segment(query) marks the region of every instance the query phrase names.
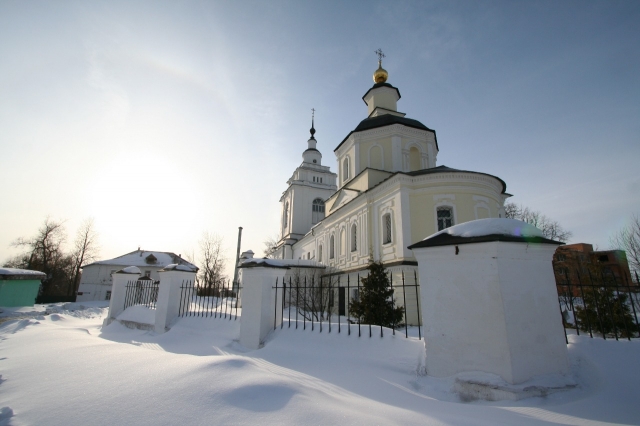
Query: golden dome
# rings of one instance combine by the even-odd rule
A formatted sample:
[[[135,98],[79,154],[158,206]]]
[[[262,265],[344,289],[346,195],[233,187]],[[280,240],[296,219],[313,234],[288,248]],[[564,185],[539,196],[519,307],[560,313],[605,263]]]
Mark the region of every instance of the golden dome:
[[[381,61],[379,61],[379,65],[378,69],[374,72],[373,77],[374,82],[377,83],[385,83],[388,78],[388,72],[384,69],[383,69],[381,65]]]

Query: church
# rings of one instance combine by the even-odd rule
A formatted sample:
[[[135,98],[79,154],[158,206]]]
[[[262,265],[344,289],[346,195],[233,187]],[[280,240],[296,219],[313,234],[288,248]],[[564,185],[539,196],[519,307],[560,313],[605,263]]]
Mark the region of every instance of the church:
[[[334,272],[353,274],[366,268],[370,258],[382,262],[392,271],[417,271],[416,259],[407,247],[442,229],[476,219],[505,217],[504,204],[509,195],[504,180],[490,174],[456,169],[437,164],[439,149],[435,131],[398,111],[397,104],[401,97],[399,89],[388,83],[388,72],[382,68],[382,54],[379,50],[378,68],[373,75],[374,84],[362,98],[367,107],[367,115],[334,149],[338,167],[337,174],[322,164],[322,154],[317,150],[313,120],[307,148],[302,154],[302,162],[293,173],[280,199],[282,208],[279,239],[272,254],[274,258],[313,260]]]

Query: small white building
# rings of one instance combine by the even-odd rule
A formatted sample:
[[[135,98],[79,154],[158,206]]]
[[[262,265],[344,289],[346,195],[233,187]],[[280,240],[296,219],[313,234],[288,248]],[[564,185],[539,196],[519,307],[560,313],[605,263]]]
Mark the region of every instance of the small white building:
[[[130,266],[137,266],[141,271],[142,275],[152,278],[154,280],[159,280],[159,276],[158,271],[171,264],[185,265],[198,270],[196,266],[180,257],[179,255],[169,252],[138,250],[112,259],[99,261],[83,266],[83,270],[76,301],[109,300],[111,296],[112,280],[112,274],[117,271]]]

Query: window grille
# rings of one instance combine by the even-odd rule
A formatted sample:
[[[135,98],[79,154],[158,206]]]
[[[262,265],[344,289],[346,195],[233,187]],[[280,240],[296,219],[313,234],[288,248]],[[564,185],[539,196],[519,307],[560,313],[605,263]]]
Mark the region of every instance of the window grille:
[[[357,250],[357,225],[355,224],[353,224],[351,228],[351,241],[351,251],[354,252]]]
[[[391,215],[386,213],[383,217],[384,235],[383,244],[387,244],[392,242]]]
[[[437,215],[438,231],[445,229],[453,225],[453,213],[451,208],[447,207],[441,207],[437,209]]]
[[[325,215],[325,206],[323,200],[319,198],[318,198],[313,201],[312,206],[312,223],[315,224],[319,222],[324,219]]]

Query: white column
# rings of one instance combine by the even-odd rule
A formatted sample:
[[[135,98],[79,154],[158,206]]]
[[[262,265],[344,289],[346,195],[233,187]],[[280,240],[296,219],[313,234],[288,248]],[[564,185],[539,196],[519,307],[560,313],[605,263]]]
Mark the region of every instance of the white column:
[[[104,326],[109,325],[112,321],[116,319],[118,315],[124,311],[124,307],[126,294],[126,286],[129,281],[137,281],[141,274],[140,269],[134,266],[130,266],[112,274],[112,279],[113,283],[108,315],[104,322]]]
[[[249,349],[259,349],[264,343],[265,338],[274,327],[274,318],[276,327],[282,322],[282,312],[281,308],[282,298],[282,289],[278,290],[277,301],[274,287],[278,278],[278,286],[282,286],[282,279],[285,274],[285,269],[268,266],[242,267],[242,302],[243,306],[240,330],[240,344]]]
[[[197,272],[177,269],[176,268],[185,267],[181,265],[170,265],[159,271],[160,279],[158,298],[156,304],[155,329],[156,333],[164,333],[172,321],[178,316],[181,296],[181,284],[189,282],[193,283]]]

